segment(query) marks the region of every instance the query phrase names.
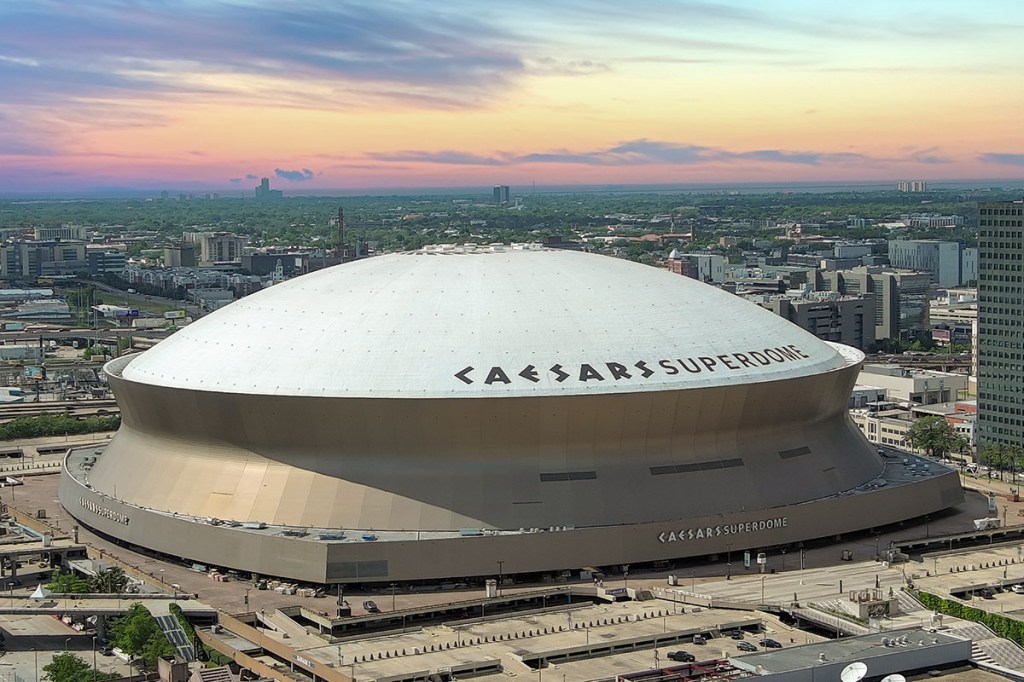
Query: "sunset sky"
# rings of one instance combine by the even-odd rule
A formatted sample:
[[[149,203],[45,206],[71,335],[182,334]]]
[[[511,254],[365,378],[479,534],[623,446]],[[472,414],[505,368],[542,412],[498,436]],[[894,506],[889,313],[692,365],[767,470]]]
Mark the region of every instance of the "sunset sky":
[[[341,188],[600,183],[696,183],[1024,178],[1024,3],[1014,0],[916,2],[795,0],[724,2],[591,0],[290,2],[187,0],[0,0],[0,192],[59,191],[111,188],[250,190],[262,175],[287,194]]]

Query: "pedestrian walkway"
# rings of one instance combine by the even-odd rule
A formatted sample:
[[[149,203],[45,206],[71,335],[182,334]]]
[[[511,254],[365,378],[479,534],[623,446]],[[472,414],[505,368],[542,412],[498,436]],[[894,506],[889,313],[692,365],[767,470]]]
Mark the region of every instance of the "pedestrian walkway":
[[[193,644],[189,639],[175,616],[171,614],[156,616],[155,619],[164,633],[167,639],[175,648],[179,658],[186,661],[191,662],[196,660],[195,649]]]

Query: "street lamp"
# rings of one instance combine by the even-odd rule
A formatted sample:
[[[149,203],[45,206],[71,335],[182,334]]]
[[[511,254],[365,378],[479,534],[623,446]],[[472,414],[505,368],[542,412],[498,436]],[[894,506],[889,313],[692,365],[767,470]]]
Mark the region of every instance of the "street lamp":
[[[96,656],[96,643],[97,637],[93,635],[92,640],[92,652],[93,674],[93,678],[95,679],[97,667]]]
[[[765,602],[765,577],[766,576],[762,575],[761,582],[761,604],[763,605]]]
[[[731,543],[727,543],[727,574],[726,579],[731,581]]]
[[[69,646],[71,639],[70,637],[65,639],[65,651],[66,653],[69,649]]]
[[[627,592],[627,599],[628,597],[628,585],[629,565],[627,564],[622,566],[624,578],[624,588]]]
[[[32,650],[34,657],[34,672],[35,682],[39,682],[38,667],[38,651],[34,648],[30,649]]]
[[[502,560],[497,560],[498,569],[498,573],[497,596],[501,597],[502,592],[502,584],[503,578],[502,569],[504,561]]]
[[[396,587],[397,587],[396,583],[391,583],[390,585],[392,596],[392,611],[396,611]]]
[[[785,556],[787,551],[788,550],[784,548],[782,550],[781,548],[782,565],[782,569],[781,569],[784,573],[785,569]]]

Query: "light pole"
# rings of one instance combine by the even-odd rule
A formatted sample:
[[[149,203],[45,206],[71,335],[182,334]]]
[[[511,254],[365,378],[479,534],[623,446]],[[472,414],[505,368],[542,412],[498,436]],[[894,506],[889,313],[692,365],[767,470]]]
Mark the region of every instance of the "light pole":
[[[624,588],[627,593],[627,599],[628,597],[628,586],[629,564],[623,566],[624,584]]]
[[[34,672],[35,682],[39,682],[38,667],[38,652],[34,647],[32,650],[34,657]]]
[[[391,583],[390,585],[392,597],[392,612],[396,610],[396,587],[397,587],[396,583]]]
[[[731,581],[731,543],[727,543],[727,574],[726,579]]]
[[[781,548],[782,568],[783,573],[785,570],[785,557],[787,550],[788,549],[783,548],[782,550]]]
[[[92,640],[92,652],[93,674],[93,678],[95,679],[97,667],[96,656],[96,641],[97,637],[93,635]]]
[[[766,576],[762,575],[761,582],[761,604],[763,605],[765,602],[765,577]]]
[[[65,639],[65,652],[69,651],[69,646],[71,639],[70,637]]]
[[[502,569],[504,561],[502,560],[497,560],[498,569],[498,573],[497,596],[501,597],[502,593],[502,584],[503,576]]]
[[[251,589],[252,588],[248,587],[246,589],[245,587],[244,602],[244,608],[247,612],[248,611],[249,605],[249,593]]]

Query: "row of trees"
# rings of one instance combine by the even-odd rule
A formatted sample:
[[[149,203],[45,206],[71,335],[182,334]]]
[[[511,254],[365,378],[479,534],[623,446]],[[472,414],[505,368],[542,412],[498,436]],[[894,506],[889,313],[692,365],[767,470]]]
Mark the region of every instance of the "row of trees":
[[[95,415],[80,419],[62,414],[45,414],[43,415],[19,417],[8,422],[0,425],[0,441],[64,435],[116,431],[120,425],[120,416],[111,416]]]
[[[991,468],[999,472],[999,476],[1002,481],[1005,471],[1011,472],[1011,481],[1015,479],[1016,472],[1024,469],[1024,449],[1019,446],[999,443],[986,446],[980,453],[980,459]],[[991,470],[988,475],[991,477]]]
[[[121,567],[113,567],[102,571],[91,577],[84,578],[72,572],[55,571],[51,577],[51,581],[47,587],[51,592],[61,594],[77,593],[108,594],[123,594],[128,586],[129,579]]]
[[[918,592],[917,596],[924,606],[931,610],[965,620],[984,624],[1001,637],[1009,639],[1019,644],[1024,644],[1024,622],[1004,615],[1000,613],[994,613],[966,605],[956,600],[943,598],[933,594],[924,592]]]
[[[912,424],[907,433],[906,442],[913,448],[926,451],[930,457],[941,458],[952,453],[958,453],[962,458],[970,443],[962,434],[958,434],[942,416],[930,416],[919,419]],[[979,460],[990,467],[989,475],[991,479],[991,469],[997,471],[1001,481],[1006,472],[1010,472],[1012,482],[1017,471],[1024,471],[1024,448],[1014,445],[998,443],[986,446],[979,454]]]

